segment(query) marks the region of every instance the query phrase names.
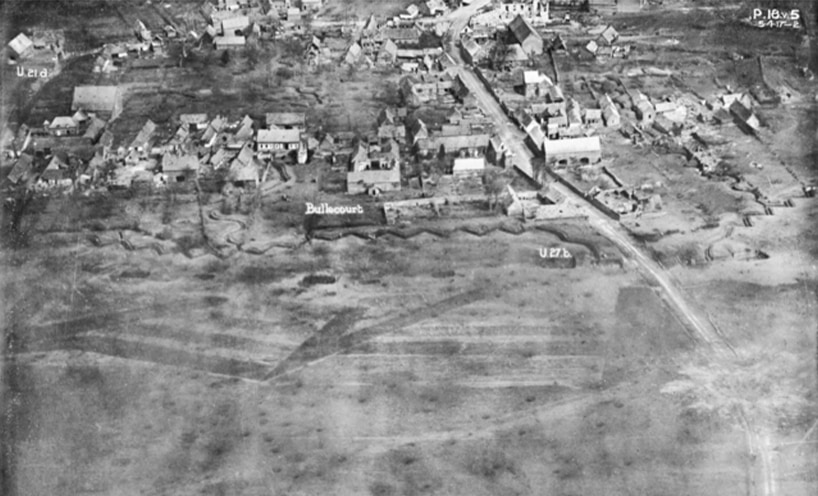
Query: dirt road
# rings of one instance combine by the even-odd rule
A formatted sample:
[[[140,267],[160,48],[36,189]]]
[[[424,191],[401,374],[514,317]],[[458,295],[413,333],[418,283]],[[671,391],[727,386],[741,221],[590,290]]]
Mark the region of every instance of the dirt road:
[[[551,186],[580,205],[586,210],[591,224],[602,234],[614,242],[635,265],[643,276],[657,286],[669,306],[698,340],[704,343],[713,359],[721,363],[735,357],[735,351],[706,314],[688,303],[686,296],[664,268],[644,254],[634,243],[619,225],[586,202],[584,198],[558,182],[554,182]],[[499,105],[470,68],[466,66],[454,45],[467,21],[458,18],[450,27],[453,41],[449,48],[450,54],[458,63],[458,73],[469,90],[476,98],[480,106],[492,119],[501,138],[514,154],[513,164],[530,177],[534,177],[531,161],[533,155],[525,143],[522,133],[503,112]],[[771,496],[775,496],[775,486],[771,476],[771,454],[766,443],[760,442],[756,427],[748,421],[748,441],[751,452],[760,454],[758,470],[761,474],[761,483],[756,485],[757,493]]]

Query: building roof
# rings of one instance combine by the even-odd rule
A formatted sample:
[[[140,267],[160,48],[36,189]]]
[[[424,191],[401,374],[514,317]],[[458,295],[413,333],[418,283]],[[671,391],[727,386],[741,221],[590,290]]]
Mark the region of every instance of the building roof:
[[[546,155],[591,152],[601,152],[601,144],[598,136],[591,137],[584,137],[555,140],[550,140],[546,139],[543,143],[543,148]]]
[[[23,153],[16,161],[12,170],[7,177],[11,183],[16,184],[27,175],[31,174],[33,165],[33,157]]]
[[[171,172],[198,171],[199,167],[199,161],[196,156],[187,154],[185,155],[179,155],[168,153],[162,156],[161,170],[166,173]]]
[[[271,129],[267,130],[258,130],[256,141],[260,143],[295,143],[300,142],[300,130],[296,129]]]
[[[148,119],[132,142],[130,146],[133,148],[143,147],[147,145],[151,137],[156,129],[156,125],[152,120]]]
[[[84,134],[83,137],[88,138],[95,139],[104,129],[107,123],[103,120],[96,117],[93,117]]]
[[[218,46],[242,46],[246,44],[246,38],[243,36],[215,36],[214,43]]]
[[[608,25],[602,32],[599,37],[600,40],[609,45],[613,44],[619,36],[618,32],[612,26]]]
[[[222,20],[221,24],[224,31],[231,30],[236,30],[246,28],[250,23],[248,16],[237,16],[228,18]]]
[[[204,124],[208,122],[208,117],[206,113],[202,113],[192,114],[188,113],[186,114],[181,114],[179,117],[180,122],[184,124]]]
[[[474,57],[481,52],[482,48],[476,41],[472,39],[467,39],[462,45],[464,50],[472,57]]]
[[[536,84],[545,83],[549,85],[553,84],[549,77],[547,75],[543,74],[536,70],[526,70],[522,72],[522,83],[527,85],[530,84]]]
[[[539,125],[533,126],[528,129],[527,134],[528,138],[537,146],[540,147],[545,140],[545,135],[541,127]]]
[[[597,120],[601,119],[602,110],[600,109],[588,109],[586,108],[584,112],[586,121],[587,120]]]
[[[541,39],[538,33],[534,29],[521,15],[517,15],[508,26],[509,31],[518,43],[522,44],[527,40],[532,37]]]
[[[306,123],[306,114],[297,112],[271,112],[265,114],[265,122],[268,127],[305,127]]]
[[[71,110],[76,110],[81,109],[94,112],[113,112],[119,103],[120,93],[118,86],[76,86],[74,90]]]
[[[382,35],[384,39],[390,39],[396,41],[409,41],[418,40],[420,37],[420,31],[413,27],[411,28],[387,28],[382,31]]]
[[[63,128],[70,128],[77,127],[77,123],[72,117],[64,116],[58,116],[53,119],[49,126],[50,129]]]
[[[19,56],[24,54],[33,47],[33,43],[31,39],[23,33],[20,33],[8,43],[8,46]]]

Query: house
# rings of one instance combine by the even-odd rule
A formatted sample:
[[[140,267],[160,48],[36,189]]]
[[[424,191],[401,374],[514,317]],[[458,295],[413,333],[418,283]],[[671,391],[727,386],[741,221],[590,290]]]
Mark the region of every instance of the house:
[[[403,13],[399,14],[400,19],[405,20],[411,20],[416,19],[419,15],[419,10],[418,6],[414,4],[410,4]]]
[[[243,143],[249,141],[253,138],[253,119],[246,115],[239,124],[238,130],[235,133],[233,137],[233,141],[237,143]]]
[[[443,153],[445,154],[456,153],[464,149],[478,149],[481,153],[485,151],[489,141],[489,135],[484,133],[477,133],[473,134],[445,136],[434,134],[427,138],[418,140],[415,146],[419,153],[426,155],[433,153]]]
[[[485,170],[486,166],[486,159],[475,150],[469,151],[463,150],[460,155],[461,156],[455,158],[452,167],[452,173],[459,176],[464,175],[482,174]]]
[[[489,162],[495,165],[505,167],[505,158],[507,150],[506,146],[498,136],[494,136],[489,139],[488,146],[486,150],[486,157]]]
[[[401,187],[399,144],[392,140],[388,140],[383,145],[359,142],[350,160],[350,168],[347,174],[347,193],[352,194],[358,194],[365,193],[375,195],[388,191],[398,191]]]
[[[252,187],[257,186],[260,180],[259,177],[259,165],[256,160],[253,160],[251,154],[251,160],[247,161],[234,160],[231,164],[228,172],[227,179],[238,187]]]
[[[331,134],[327,133],[320,141],[316,148],[314,152],[315,156],[323,158],[333,158],[336,151],[336,147],[335,138]]]
[[[304,130],[306,127],[306,117],[305,113],[289,112],[271,112],[265,114],[265,123],[267,128],[299,129]]]
[[[737,99],[730,105],[729,110],[735,120],[737,125],[744,131],[753,134],[757,133],[760,129],[761,125],[759,120],[750,107],[745,105],[742,101]]]
[[[528,70],[524,70],[520,72],[518,83],[515,87],[527,98],[535,98],[544,97],[549,93],[550,89],[553,85],[552,81],[545,75],[538,71]]]
[[[527,19],[536,17],[544,13],[545,19],[548,16],[549,2],[544,0],[545,6],[544,11],[540,6],[540,1],[536,0],[503,0],[499,3],[498,8],[501,18],[507,20],[515,16],[521,16]]]
[[[16,37],[11,40],[7,45],[11,52],[12,57],[16,59],[22,59],[30,55],[33,49],[33,43],[31,39],[23,33],[19,33]]]
[[[111,121],[116,118],[122,111],[122,97],[119,87],[115,86],[78,86],[74,88],[71,110],[74,111],[81,109],[87,112],[94,112],[109,117]]]
[[[13,168],[7,177],[8,181],[15,185],[30,180],[34,175],[34,170],[33,166],[34,162],[32,156],[27,154],[21,154],[14,164]]]
[[[258,130],[256,139],[258,151],[272,151],[277,152],[294,150],[298,150],[301,146],[301,131],[297,129],[275,129]]]
[[[582,125],[582,110],[579,103],[573,98],[568,98],[566,106],[566,114],[569,126],[577,126]]]
[[[184,182],[196,176],[199,170],[200,164],[198,158],[194,155],[189,154],[179,155],[172,153],[167,153],[162,156],[161,166],[162,172],[168,177],[171,182]]]
[[[60,116],[54,118],[48,126],[48,131],[54,136],[60,137],[63,136],[72,136],[78,134],[79,128],[78,123],[72,117],[64,116]]]
[[[288,9],[290,8],[290,0],[269,0],[270,13],[280,18],[284,18]]]
[[[391,39],[387,39],[381,46],[377,54],[377,62],[381,64],[394,64],[397,58],[398,47]]]
[[[417,118],[413,118],[408,127],[409,135],[412,145],[416,144],[420,140],[427,139],[429,135],[427,128],[425,124],[421,119]]]
[[[584,111],[583,120],[585,125],[591,127],[596,127],[602,124],[602,109],[590,109],[586,108]]]
[[[288,22],[292,23],[296,23],[301,21],[301,11],[296,7],[292,6],[286,9],[286,18]]]
[[[382,30],[381,37],[384,41],[388,39],[393,41],[398,47],[412,46],[419,44],[421,32],[417,28],[411,27],[413,28],[389,28]]]
[[[240,48],[246,46],[246,38],[243,36],[216,36],[214,40],[214,45],[216,50],[222,50]]]
[[[344,62],[350,65],[354,65],[360,59],[362,52],[361,46],[357,42],[353,42],[348,49],[344,57]]]
[[[149,145],[154,133],[156,130],[156,125],[152,120],[148,119],[130,145],[129,148],[140,152],[144,152],[149,150]]]
[[[141,20],[137,20],[136,28],[135,30],[137,35],[141,41],[146,42],[150,42],[152,39],[152,35],[145,25]]]
[[[401,93],[405,101],[410,105],[416,105],[420,103],[428,102],[448,93],[454,86],[454,79],[446,73],[440,74],[422,74],[418,76],[408,76],[403,78],[399,84]]]
[[[250,26],[249,16],[237,16],[221,20],[221,34],[226,37],[239,36],[245,36],[247,28]]]
[[[545,134],[540,126],[536,125],[537,126],[530,127],[526,132],[526,139],[531,147],[535,150],[541,150],[544,142],[546,138]]]
[[[676,102],[670,102],[664,101],[666,102],[657,102],[654,107],[656,114],[660,114],[668,112],[672,112],[676,110],[677,106]]]
[[[567,165],[575,163],[584,164],[589,164],[598,162],[601,158],[601,144],[598,136],[584,137],[555,140],[546,139],[543,143],[543,152],[545,159],[546,165]]]
[[[585,50],[589,52],[591,54],[595,56],[597,55],[599,50],[599,46],[597,42],[593,40],[590,40],[585,46]]]
[[[621,121],[620,113],[608,94],[604,94],[599,100],[599,105],[602,111],[602,114],[606,127],[615,127],[620,125]]]
[[[543,40],[533,27],[521,16],[518,15],[514,19],[508,26],[509,33],[512,37],[522,48],[525,53],[529,56],[543,54],[544,46]]]
[[[637,91],[633,97],[633,109],[639,122],[643,124],[647,124],[653,121],[655,117],[655,109],[649,100],[647,96]]]
[[[618,33],[614,27],[609,24],[600,34],[597,39],[597,43],[601,46],[612,46],[616,42],[619,37]]]
[[[88,139],[92,144],[97,142],[104,130],[107,123],[103,120],[95,116],[90,119],[90,122],[86,128],[83,138]]]
[[[426,4],[426,8],[430,16],[437,16],[444,15],[448,12],[448,8],[446,4],[443,0],[427,0]]]
[[[559,85],[553,85],[548,88],[548,92],[546,98],[549,103],[559,103],[565,101],[564,93]]]
[[[40,176],[39,180],[51,185],[53,185],[65,179],[67,166],[65,162],[56,155],[54,155],[49,162],[47,166]]]
[[[208,125],[208,118],[207,114],[203,113],[192,114],[188,113],[186,114],[181,114],[179,117],[180,122],[184,125],[188,127],[190,131],[205,129]]]

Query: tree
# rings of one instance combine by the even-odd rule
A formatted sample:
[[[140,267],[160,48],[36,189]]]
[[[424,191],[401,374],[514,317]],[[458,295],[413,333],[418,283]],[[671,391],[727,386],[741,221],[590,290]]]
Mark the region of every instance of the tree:
[[[244,52],[244,56],[247,62],[249,69],[252,70],[256,67],[260,59],[260,51],[258,47],[255,43],[248,43],[245,47]]]
[[[488,56],[488,62],[492,70],[500,70],[505,67],[507,59],[511,52],[509,45],[502,39],[498,39],[497,43],[494,44],[490,50]]]
[[[511,179],[503,174],[491,171],[490,171],[485,174],[483,179],[484,189],[489,205],[490,211],[493,211],[500,198],[506,190],[507,186],[511,184]]]
[[[221,58],[221,62],[223,66],[227,66],[230,62],[231,58],[229,50],[224,50],[222,53]]]

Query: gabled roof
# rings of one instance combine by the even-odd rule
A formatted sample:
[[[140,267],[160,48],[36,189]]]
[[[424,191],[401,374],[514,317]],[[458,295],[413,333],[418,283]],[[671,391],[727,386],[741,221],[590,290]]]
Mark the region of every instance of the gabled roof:
[[[107,123],[105,121],[94,116],[91,120],[91,122],[86,129],[83,137],[92,139],[96,139],[99,134],[103,131]]]
[[[89,119],[89,116],[81,109],[80,109],[76,111],[72,117],[73,120],[78,123],[83,122]]]
[[[249,18],[246,16],[235,16],[237,17],[232,17],[222,20],[222,29],[226,31],[229,30],[235,30],[242,29],[250,25]]]
[[[131,145],[132,148],[145,147],[148,143],[148,142],[156,129],[156,125],[152,120],[148,119],[132,142]]]
[[[545,140],[542,145],[546,155],[569,153],[594,152],[601,152],[601,144],[598,136],[585,137],[556,140]]]
[[[476,56],[482,51],[482,47],[473,39],[467,39],[462,45],[464,50],[472,57]]]
[[[241,150],[232,163],[239,163],[245,165],[250,164],[253,159],[253,151],[251,146],[248,144],[241,148]]]
[[[65,116],[58,116],[53,119],[49,126],[50,129],[63,128],[74,128],[78,125],[76,121],[71,117]]]
[[[353,42],[349,47],[345,56],[345,61],[348,63],[352,63],[358,60],[362,52],[362,48],[357,42]]]
[[[260,143],[296,143],[300,141],[300,130],[296,129],[271,129],[267,130],[258,130],[256,141]]]
[[[539,34],[534,29],[522,16],[518,15],[508,26],[509,31],[518,43],[522,44],[531,37],[540,38]]]
[[[395,124],[395,119],[394,112],[388,107],[384,107],[379,113],[377,120],[378,125],[389,124]]]
[[[202,113],[192,114],[188,113],[186,114],[182,114],[178,117],[181,123],[190,125],[191,124],[203,124],[207,123],[208,117],[206,113]]]
[[[380,53],[388,53],[389,55],[396,56],[398,51],[398,47],[397,46],[392,39],[387,39],[381,46]]]
[[[16,161],[12,170],[7,177],[12,184],[16,184],[22,179],[31,174],[33,163],[33,157],[23,153]]]
[[[619,36],[618,32],[612,26],[608,25],[599,36],[599,40],[609,45],[613,44]]]
[[[11,40],[8,45],[18,56],[22,55],[26,52],[33,47],[33,43],[30,38],[23,33],[19,33],[16,37]]]
[[[324,151],[331,151],[335,149],[335,141],[334,137],[330,134],[326,134],[318,145],[318,149]]]
[[[527,85],[528,84],[537,84],[544,83],[550,85],[554,84],[547,75],[543,74],[536,70],[526,70],[522,72],[522,83]]]

